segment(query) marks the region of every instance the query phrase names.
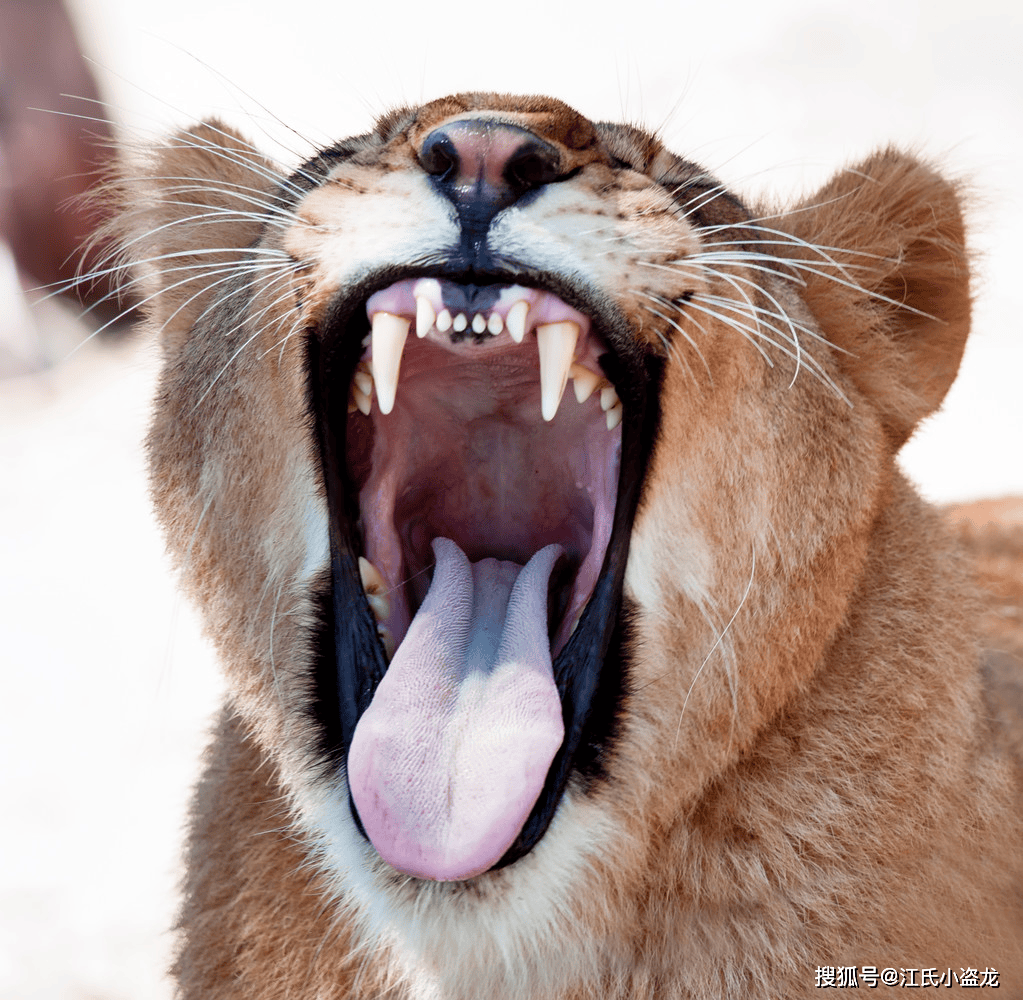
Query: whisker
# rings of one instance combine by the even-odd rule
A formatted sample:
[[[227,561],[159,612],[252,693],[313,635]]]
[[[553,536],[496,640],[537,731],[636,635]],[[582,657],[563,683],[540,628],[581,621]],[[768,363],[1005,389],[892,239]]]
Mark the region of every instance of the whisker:
[[[721,644],[749,596],[755,575],[756,563],[755,544],[751,548],[751,557],[752,561],[750,577],[743,595],[731,618],[718,635],[710,650],[698,669],[687,691],[680,714],[675,739],[674,747],[677,748],[680,735],[682,722],[689,699],[697,681],[714,652]],[[732,692],[733,702],[733,712],[737,710],[737,697],[733,686]]]
[[[658,310],[645,306],[649,311],[664,320],[678,332],[695,350],[703,365],[710,381],[713,382],[710,368],[700,348],[679,323]],[[640,292],[646,297],[662,305],[670,305],[669,301],[660,296],[646,292]],[[685,364],[685,359],[676,352],[676,356],[681,358]]]

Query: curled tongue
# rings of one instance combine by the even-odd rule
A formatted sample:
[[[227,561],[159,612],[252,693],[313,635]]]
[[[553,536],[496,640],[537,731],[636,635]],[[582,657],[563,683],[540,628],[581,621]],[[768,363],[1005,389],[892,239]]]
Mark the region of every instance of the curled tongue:
[[[403,873],[436,880],[459,880],[480,874],[497,863],[518,835],[543,787],[547,772],[564,736],[561,702],[553,677],[547,622],[549,576],[563,549],[552,544],[536,552],[525,566],[489,558],[472,565],[456,543],[440,537],[432,541],[436,564],[432,585],[365,713],[358,722],[348,756],[348,778],[352,797],[367,835],[383,859]]]

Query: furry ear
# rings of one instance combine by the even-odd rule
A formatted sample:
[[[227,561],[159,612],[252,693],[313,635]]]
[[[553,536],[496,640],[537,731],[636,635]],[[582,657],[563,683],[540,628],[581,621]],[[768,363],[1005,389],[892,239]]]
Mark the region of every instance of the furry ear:
[[[793,254],[807,263],[798,270],[807,283],[803,297],[829,340],[848,353],[839,359],[859,388],[876,406],[895,450],[902,446],[920,420],[937,409],[956,376],[969,330],[971,305],[963,220],[957,188],[925,165],[890,148],[843,172],[782,219],[781,227],[805,244]]]
[[[182,131],[144,151],[138,161],[122,163],[119,174],[107,187],[117,210],[111,229],[121,248],[121,264],[130,269],[142,293],[144,309],[168,350],[174,351],[209,304],[212,292],[226,284],[235,268],[242,274],[248,248],[262,236],[265,215],[272,211],[275,192],[284,179],[279,169],[234,131],[213,119]]]

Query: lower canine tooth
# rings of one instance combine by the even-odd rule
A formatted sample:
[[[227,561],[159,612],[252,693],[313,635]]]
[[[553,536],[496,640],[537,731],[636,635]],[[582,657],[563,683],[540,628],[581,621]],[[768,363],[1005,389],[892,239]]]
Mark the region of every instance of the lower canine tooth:
[[[378,635],[384,648],[387,660],[389,661],[393,658],[395,650],[395,645],[393,637],[390,631],[386,626],[378,625],[377,630]]]
[[[378,312],[372,318],[372,371],[379,407],[382,414],[390,414],[394,404],[403,349],[411,323],[408,319],[385,312]]]
[[[608,430],[612,430],[620,424],[623,418],[623,408],[621,403],[619,403],[606,412],[606,421]]]
[[[383,577],[379,570],[365,557],[359,556],[358,563],[361,584],[367,594],[382,594],[386,592],[386,585]]]
[[[541,413],[545,421],[551,421],[557,413],[570,371],[580,330],[580,326],[571,320],[538,326],[536,330],[539,354],[541,389]]]
[[[360,556],[358,562],[361,583],[370,607],[378,623],[384,623],[390,616],[391,608],[384,579],[379,570],[366,558]]]
[[[367,600],[374,615],[378,623],[386,622],[390,615],[390,602],[386,597],[373,594],[367,594]]]

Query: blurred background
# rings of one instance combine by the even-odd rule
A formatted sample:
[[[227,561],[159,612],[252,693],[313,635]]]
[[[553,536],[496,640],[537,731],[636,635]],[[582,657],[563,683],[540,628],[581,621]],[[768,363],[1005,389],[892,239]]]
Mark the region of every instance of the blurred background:
[[[1019,171],[1023,156],[1023,10],[1018,3],[890,0],[843,5],[797,0],[695,4],[650,1],[431,5],[395,0],[386,3],[183,0],[157,5],[128,0],[73,0],[68,21],[50,0],[0,0],[0,216],[9,245],[0,245],[0,747],[0,1000],[165,1000],[172,992],[163,972],[169,960],[180,844],[188,796],[221,682],[191,610],[177,597],[149,511],[141,447],[157,359],[152,345],[124,333],[87,338],[111,313],[44,296],[33,287],[70,273],[63,261],[89,222],[51,206],[86,186],[79,175],[103,156],[81,142],[85,133],[144,139],[206,115],[220,115],[289,166],[322,143],[366,129],[385,107],[469,89],[552,93],[592,118],[626,120],[659,130],[670,148],[702,163],[743,194],[786,200],[811,190],[836,168],[889,141],[919,151],[968,182],[977,279],[974,329],[962,370],[943,411],[921,430],[903,452],[904,467],[928,497],[943,502],[1023,493],[1023,344],[1017,314],[1023,251]]]

